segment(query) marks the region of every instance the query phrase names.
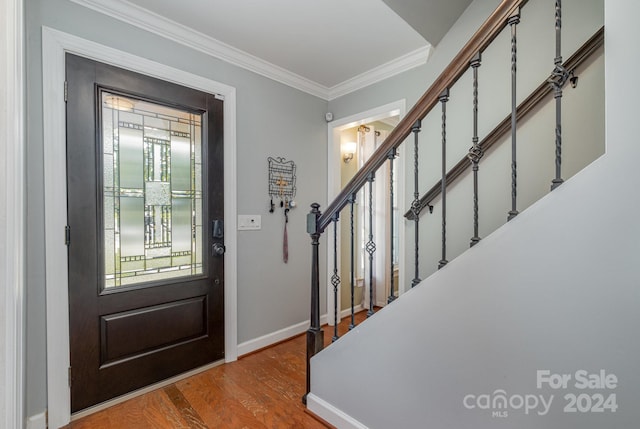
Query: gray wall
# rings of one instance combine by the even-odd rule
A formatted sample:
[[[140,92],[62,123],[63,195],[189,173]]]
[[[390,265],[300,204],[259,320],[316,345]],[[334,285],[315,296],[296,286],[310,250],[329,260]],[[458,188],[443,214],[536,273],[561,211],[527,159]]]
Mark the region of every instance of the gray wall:
[[[640,375],[637,370],[640,353],[637,333],[640,299],[636,282],[640,272],[637,262],[639,225],[635,216],[640,207],[636,194],[640,174],[636,165],[640,150],[635,137],[640,133],[635,104],[640,94],[640,85],[626,80],[627,72],[640,66],[640,58],[635,48],[640,33],[634,19],[640,11],[640,5],[632,0],[605,0],[606,40],[606,154],[563,185],[469,251],[313,359],[312,392],[370,428],[382,427],[521,428],[555,427],[588,429],[608,427],[633,428],[639,419]],[[497,389],[505,389],[508,395],[521,394],[555,395],[548,416],[508,409],[508,418],[492,418],[490,411],[465,409],[462,399],[468,394],[492,394]],[[536,370],[573,375],[582,368],[592,373],[602,369],[617,376],[617,388],[593,390],[578,390],[573,377],[565,389],[536,388]],[[619,407],[616,413],[563,413],[566,393],[616,394]],[[369,389],[361,374],[375,374],[375,386],[385,386],[384,396],[378,389]]]
[[[327,128],[324,119],[327,102],[221,61],[64,0],[26,0],[27,24],[28,133],[27,152],[27,230],[27,417],[42,412],[46,409],[46,349],[44,255],[44,227],[42,95],[41,31],[43,25],[193,73],[235,87],[237,91],[238,214],[262,214],[262,231],[238,233],[238,339],[241,343],[298,323],[308,319],[310,258],[309,238],[305,231],[305,217],[311,202],[316,201],[326,204],[326,154]],[[290,214],[289,235],[290,259],[286,266],[281,257],[283,225],[283,213],[269,214],[267,188],[267,156],[282,156],[297,162],[297,201],[300,207]]]
[[[345,117],[396,101],[404,97],[408,108],[412,107],[439,73],[451,60],[463,45],[500,2],[499,0],[485,0],[483,1],[474,1],[466,10],[439,44],[433,48],[429,59],[425,65],[411,70],[336,99],[329,102],[329,109],[334,115],[334,120]]]
[[[435,49],[427,64],[330,102],[329,107],[336,118],[352,115],[406,97],[408,107],[412,106],[497,5],[498,1],[474,1],[467,9]],[[575,115],[565,115],[563,126],[563,177],[567,179],[604,153],[604,60],[601,52],[577,72],[580,77],[578,88],[565,90],[565,111],[581,112]],[[554,100],[550,97],[537,110],[535,117],[519,123],[518,150],[518,208],[521,212],[547,192],[554,174]],[[554,0],[530,2],[522,9],[521,22],[518,26],[518,73],[517,100],[521,101],[546,79],[553,67],[554,49]],[[503,31],[483,54],[479,75],[479,134],[480,140],[510,112],[511,99],[510,90],[510,31]],[[511,205],[510,137],[506,136],[499,144],[490,150],[480,162],[480,237],[486,237],[505,222]],[[447,104],[447,169],[451,168],[466,155],[472,143],[472,73],[468,70],[451,89],[450,100]],[[472,175],[468,173],[448,188],[447,233],[447,258],[450,262],[469,247],[469,240],[473,235],[472,210]],[[570,0],[563,2],[563,55],[565,60],[603,25],[603,0]],[[420,193],[424,194],[441,178],[441,108],[437,106],[423,121],[420,136]],[[420,277],[424,279],[435,271],[441,258],[441,207],[439,198],[433,202],[433,214],[422,211],[420,229]],[[405,166],[405,211],[413,199],[413,144],[401,146]],[[405,258],[401,263],[406,273],[413,273],[413,250],[414,223],[404,221],[407,240],[404,244]],[[410,283],[412,274],[404,279]]]
[[[4,421],[7,414],[7,410],[5,410],[5,388],[6,372],[4,371],[5,365],[5,357],[7,352],[5,335],[6,325],[4,314],[0,319],[0,368],[3,372],[0,376],[0,421]],[[7,226],[7,219],[6,210],[0,211],[0,225],[4,225],[0,231],[0,261],[2,261],[2,266],[3,270],[7,268],[5,263],[7,252],[6,245],[7,241],[5,224]],[[7,168],[2,168],[0,175],[0,201],[6,201],[7,197],[5,183],[7,183],[5,172]],[[6,303],[6,291],[7,285],[3,284],[0,287],[0,302]],[[3,141],[0,145],[0,157],[3,161],[7,159],[6,152],[6,146]],[[3,110],[0,114],[0,127],[5,128],[4,119],[9,117]],[[0,82],[6,82],[6,78],[0,74]],[[4,103],[4,93],[0,98],[0,103]]]

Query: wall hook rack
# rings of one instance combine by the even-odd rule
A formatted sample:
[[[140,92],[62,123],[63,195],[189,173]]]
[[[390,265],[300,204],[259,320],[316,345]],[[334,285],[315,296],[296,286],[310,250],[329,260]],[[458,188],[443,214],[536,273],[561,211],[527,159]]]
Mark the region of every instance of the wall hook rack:
[[[295,207],[294,199],[296,194],[296,165],[293,161],[280,157],[268,157],[268,191],[270,199],[270,212],[273,213],[275,209],[274,200],[280,200],[280,207],[287,209]]]
[[[290,210],[296,206],[294,199],[296,192],[296,165],[293,161],[280,157],[274,158],[269,156],[268,161],[268,191],[270,199],[270,213],[275,212],[275,207],[274,200],[280,200],[279,206],[284,209],[284,218],[285,216],[283,243],[283,262],[288,263],[288,239],[287,226],[289,219],[288,215]]]

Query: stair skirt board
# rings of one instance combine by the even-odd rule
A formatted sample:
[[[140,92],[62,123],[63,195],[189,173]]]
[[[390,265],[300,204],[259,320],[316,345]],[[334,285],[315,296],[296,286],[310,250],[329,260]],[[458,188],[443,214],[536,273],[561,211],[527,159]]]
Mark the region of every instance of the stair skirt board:
[[[368,429],[368,427],[327,402],[311,393],[309,393],[307,397],[307,410],[337,428],[344,429]]]

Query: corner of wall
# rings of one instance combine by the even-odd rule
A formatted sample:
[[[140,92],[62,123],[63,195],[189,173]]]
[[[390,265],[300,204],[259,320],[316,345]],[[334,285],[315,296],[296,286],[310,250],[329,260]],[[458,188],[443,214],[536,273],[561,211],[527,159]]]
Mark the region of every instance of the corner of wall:
[[[26,429],[47,429],[47,414],[45,410],[44,412],[28,417],[26,424]]]

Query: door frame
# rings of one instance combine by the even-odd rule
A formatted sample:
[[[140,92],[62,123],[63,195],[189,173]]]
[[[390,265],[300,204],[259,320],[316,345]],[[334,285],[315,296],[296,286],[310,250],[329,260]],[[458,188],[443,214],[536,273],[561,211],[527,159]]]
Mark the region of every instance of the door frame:
[[[66,126],[64,92],[65,70],[65,54],[70,53],[206,92],[223,95],[224,99],[224,151],[225,257],[225,362],[231,362],[237,360],[237,268],[236,187],[236,88],[209,79],[66,33],[42,26],[42,60],[48,71],[43,74],[43,129],[48,131],[44,134],[45,221],[45,269],[47,324],[47,390],[49,427],[60,427],[69,423],[71,417],[70,408],[70,389],[68,383],[69,353],[69,339],[67,251],[63,238],[63,231],[67,221],[67,205],[58,203],[66,200],[66,170],[58,167],[66,164]]]
[[[406,113],[406,99],[396,101],[339,119],[328,123],[327,164],[328,168],[327,189],[327,205],[338,195],[341,190],[340,172],[342,163],[340,135],[341,131],[371,122],[398,115],[402,119]],[[329,262],[333,260],[333,253],[332,238],[327,238],[327,283],[326,287],[327,299],[327,323],[333,327],[334,321],[334,300],[333,286],[330,280],[333,273],[333,264]],[[405,157],[399,157],[399,162],[397,174],[399,190],[404,188]],[[404,230],[402,226],[399,230],[400,240],[399,259],[404,260]],[[404,192],[398,192],[398,207],[404,207]],[[341,309],[340,291],[337,295],[338,309],[337,321],[341,320]],[[338,260],[338,270],[340,273],[340,234],[338,234],[337,242]],[[404,285],[404,273],[400,269],[399,280],[400,285]],[[401,287],[398,294],[404,293],[405,289]],[[342,284],[348,284],[344,279]]]
[[[26,252],[25,197],[26,188],[25,171],[25,153],[26,147],[25,134],[24,17],[24,0],[8,0],[0,3],[0,20],[3,24],[0,36],[0,53],[4,59],[0,76],[3,91],[0,95],[0,155],[0,178],[0,201],[3,205],[0,216],[0,238],[4,250],[0,251],[0,284],[6,285],[0,293],[2,313],[0,317],[0,324],[2,343],[0,347],[0,360],[3,364],[0,368],[0,382],[3,387],[0,397],[0,427],[22,427],[24,423],[25,397],[25,305],[26,299],[25,284]]]

